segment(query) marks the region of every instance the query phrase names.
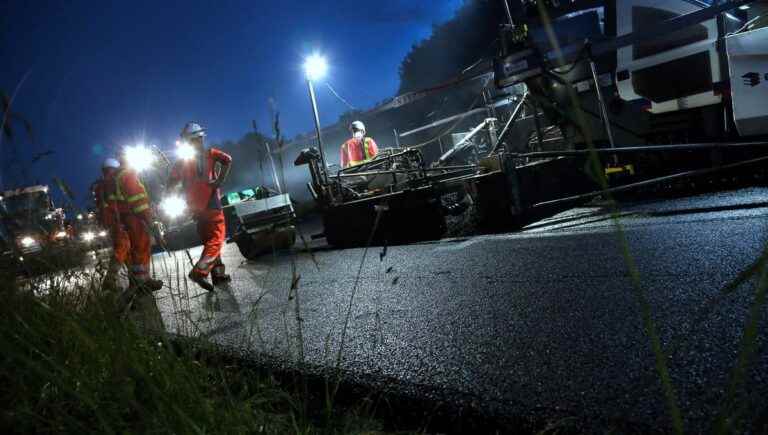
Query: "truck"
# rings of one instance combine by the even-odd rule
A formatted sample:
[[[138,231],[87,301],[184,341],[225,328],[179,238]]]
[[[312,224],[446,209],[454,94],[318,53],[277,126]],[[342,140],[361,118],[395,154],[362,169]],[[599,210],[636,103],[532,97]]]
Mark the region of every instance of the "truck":
[[[63,209],[55,207],[47,185],[34,185],[5,191],[0,194],[0,209],[3,238],[3,265],[22,272],[38,271],[72,264],[83,256],[76,254],[76,235],[72,226],[67,224]],[[61,255],[64,251],[68,255]]]

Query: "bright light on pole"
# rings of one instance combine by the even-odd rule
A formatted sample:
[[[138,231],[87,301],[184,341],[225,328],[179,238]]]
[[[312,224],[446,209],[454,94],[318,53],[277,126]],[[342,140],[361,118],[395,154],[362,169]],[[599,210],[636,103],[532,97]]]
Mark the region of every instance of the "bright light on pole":
[[[304,68],[307,79],[312,81],[321,80],[327,74],[328,68],[327,60],[322,56],[316,53],[305,59]]]
[[[152,167],[156,159],[156,155],[152,151],[152,150],[142,145],[138,145],[132,146],[125,147],[124,152],[125,160],[128,166],[137,172],[142,172]]]
[[[165,198],[160,204],[160,208],[166,216],[167,215],[171,220],[177,218],[181,216],[185,213],[186,209],[186,203],[183,198],[177,195],[173,195]]]
[[[321,159],[321,168],[323,176],[327,182],[327,166],[323,147],[319,114],[313,82],[315,80],[320,80],[327,74],[328,68],[327,62],[325,58],[318,54],[314,54],[305,59],[304,68],[308,86],[311,104],[312,106],[319,150]]]
[[[178,159],[185,160],[191,160],[195,158],[196,152],[193,146],[186,142],[177,141],[176,145],[176,150],[175,152]]]

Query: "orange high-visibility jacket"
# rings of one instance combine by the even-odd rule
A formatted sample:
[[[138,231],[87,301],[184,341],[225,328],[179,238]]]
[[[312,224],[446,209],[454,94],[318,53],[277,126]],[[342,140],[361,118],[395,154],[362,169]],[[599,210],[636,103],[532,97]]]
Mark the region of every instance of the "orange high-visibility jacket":
[[[373,159],[378,153],[378,149],[377,145],[373,139],[369,137],[365,137],[363,140],[352,138],[345,142],[341,147],[341,164],[342,168],[345,168],[367,162]]]
[[[137,215],[149,220],[151,214],[149,197],[145,187],[140,180],[137,173],[134,170],[122,169],[115,176],[115,191],[107,195],[107,201],[114,201],[117,206],[117,211],[121,214],[132,214]]]
[[[215,178],[215,166],[216,162],[226,165],[231,164],[232,160],[231,156],[220,150],[211,147],[201,156],[197,156],[193,159],[178,161],[174,167],[170,176],[169,184],[174,185],[181,182],[186,194],[187,206],[192,213],[198,214],[206,210],[222,210],[219,189],[209,185]]]

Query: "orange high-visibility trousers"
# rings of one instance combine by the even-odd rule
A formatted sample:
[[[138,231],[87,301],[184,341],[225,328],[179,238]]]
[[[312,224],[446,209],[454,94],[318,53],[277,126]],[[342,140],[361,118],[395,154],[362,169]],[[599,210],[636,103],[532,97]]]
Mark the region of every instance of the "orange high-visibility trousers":
[[[130,260],[131,247],[129,234],[122,225],[115,224],[112,227],[111,235],[113,248],[113,255],[116,262],[120,264],[128,264]]]
[[[140,216],[133,214],[123,214],[121,218],[128,236],[130,245],[129,262],[129,269],[133,277],[138,281],[146,281],[149,277],[149,267],[151,256],[151,238],[148,232],[146,223]]]
[[[224,274],[225,270],[220,255],[226,236],[225,216],[222,210],[209,209],[196,214],[197,230],[204,247],[201,257],[194,268],[195,273],[206,277],[212,270],[215,276],[220,276]]]

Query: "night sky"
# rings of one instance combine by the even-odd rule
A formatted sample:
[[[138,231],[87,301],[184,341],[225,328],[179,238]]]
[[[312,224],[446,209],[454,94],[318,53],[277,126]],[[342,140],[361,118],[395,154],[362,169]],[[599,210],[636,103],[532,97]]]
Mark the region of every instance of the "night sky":
[[[331,66],[328,82],[355,107],[365,109],[395,94],[398,86],[398,65],[411,46],[430,35],[432,25],[450,18],[463,0],[316,0],[157,2],[141,1],[19,1],[0,2],[0,55],[4,65],[0,72],[0,89],[11,95],[23,78],[13,108],[32,123],[35,138],[28,138],[17,124],[14,145],[22,150],[17,160],[27,165],[34,155],[51,148],[56,153],[31,166],[30,181],[49,183],[54,174],[69,182],[81,200],[88,186],[98,175],[99,163],[119,146],[142,141],[170,149],[185,121],[197,120],[209,128],[209,141],[237,140],[250,130],[250,119],[256,119],[261,131],[270,132],[269,98],[275,99],[287,136],[312,130],[312,119],[301,67],[304,57],[317,50],[327,55]],[[318,90],[322,124],[332,124],[347,107],[322,86]],[[16,172],[3,173],[5,187],[19,180]],[[1,154],[5,164],[11,156],[5,142]]]

